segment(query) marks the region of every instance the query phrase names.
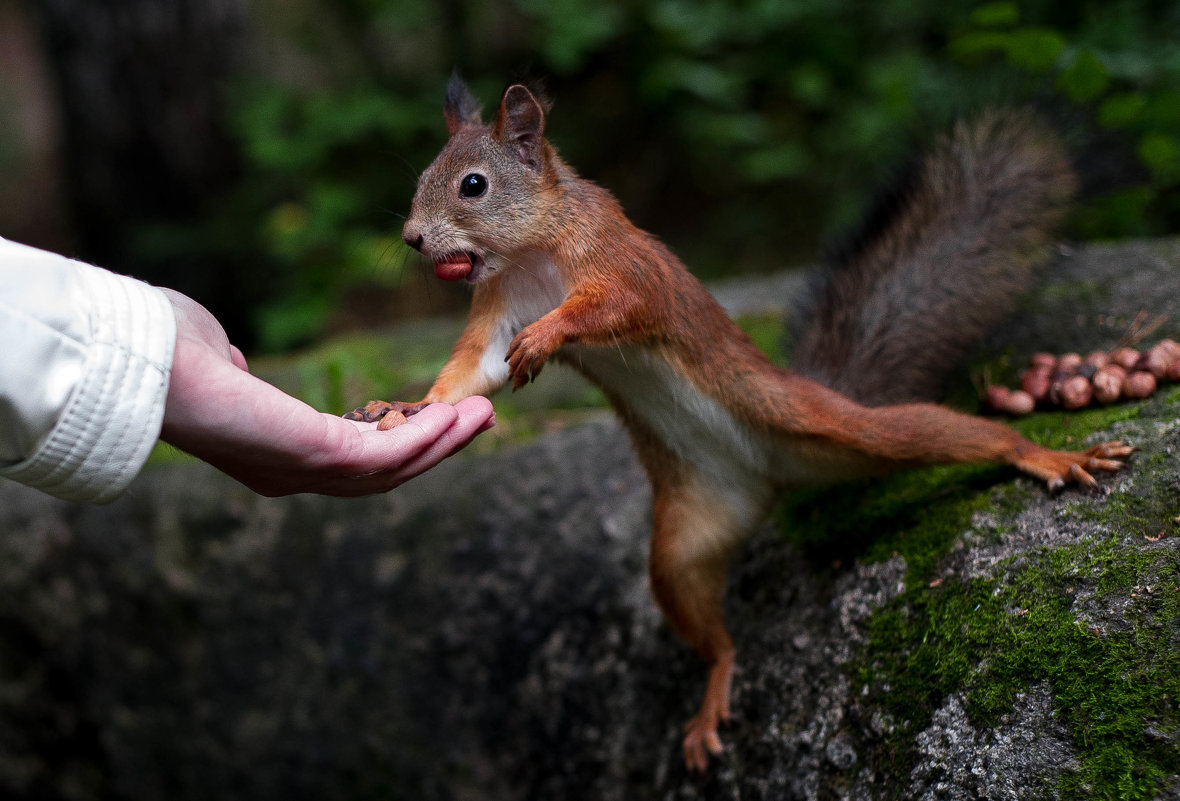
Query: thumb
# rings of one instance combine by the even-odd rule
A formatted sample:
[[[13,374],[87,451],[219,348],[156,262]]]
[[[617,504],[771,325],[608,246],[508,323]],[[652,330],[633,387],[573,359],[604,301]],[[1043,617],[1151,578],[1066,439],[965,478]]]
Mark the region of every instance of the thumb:
[[[168,288],[161,288],[173,307],[178,337],[196,341],[208,347],[223,358],[244,369],[245,360],[241,353],[231,345],[223,328],[213,315],[202,305],[188,296]]]

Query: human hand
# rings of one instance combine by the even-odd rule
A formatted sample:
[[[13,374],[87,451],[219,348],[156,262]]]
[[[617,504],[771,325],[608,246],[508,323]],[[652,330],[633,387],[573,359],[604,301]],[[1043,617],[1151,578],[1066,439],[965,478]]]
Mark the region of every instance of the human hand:
[[[306,492],[340,496],[356,496],[386,491],[427,470],[469,443],[475,436],[495,424],[491,403],[483,397],[470,397],[454,405],[432,404],[410,418],[406,424],[380,432],[376,424],[350,420],[320,412],[250,374],[242,353],[230,343],[221,325],[203,306],[176,291],[164,290],[174,307],[177,324],[176,347],[161,436],[163,440],[211,464],[262,495],[275,496]]]

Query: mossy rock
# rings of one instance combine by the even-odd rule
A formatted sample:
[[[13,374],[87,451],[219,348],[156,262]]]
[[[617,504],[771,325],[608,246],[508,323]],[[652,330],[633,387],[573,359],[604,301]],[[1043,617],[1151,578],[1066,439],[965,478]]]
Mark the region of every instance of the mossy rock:
[[[854,798],[1155,798],[1180,776],[1180,483],[1180,435],[1176,399],[1165,395],[1144,403],[1071,416],[1065,429],[1056,413],[1027,421],[1029,430],[1054,429],[1053,444],[1082,445],[1117,437],[1139,447],[1125,472],[1105,480],[1100,494],[1073,490],[1051,498],[1030,481],[983,469],[957,468],[898,477],[855,494],[819,498],[821,510],[843,530],[871,527],[879,532],[853,551],[855,565],[891,564],[898,577],[895,593],[863,621],[858,646],[847,662],[857,713],[848,733],[864,763],[853,779]],[[804,554],[831,550],[829,540],[804,545]],[[789,537],[808,526],[786,526]],[[816,517],[815,505],[808,505],[807,521]]]

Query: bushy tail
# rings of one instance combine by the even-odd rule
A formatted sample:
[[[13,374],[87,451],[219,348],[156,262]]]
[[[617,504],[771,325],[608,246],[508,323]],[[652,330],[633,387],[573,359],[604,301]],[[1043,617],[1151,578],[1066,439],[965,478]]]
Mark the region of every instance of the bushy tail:
[[[802,322],[793,368],[865,404],[880,405],[938,398],[946,377],[973,344],[1009,312],[1016,297],[1029,285],[1034,271],[1048,260],[1050,242],[1075,192],[1077,182],[1069,162],[1056,138],[1037,125],[1031,114],[997,110],[956,126],[913,171],[908,184],[874,214],[858,237],[837,257],[813,296]]]

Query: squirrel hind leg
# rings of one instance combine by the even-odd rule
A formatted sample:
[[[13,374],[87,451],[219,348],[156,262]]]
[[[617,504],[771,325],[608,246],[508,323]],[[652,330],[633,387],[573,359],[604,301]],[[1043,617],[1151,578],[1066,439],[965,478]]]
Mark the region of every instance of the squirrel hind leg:
[[[669,482],[667,472],[653,483],[653,529],[649,567],[653,594],[666,619],[679,636],[697,651],[709,666],[706,692],[697,713],[685,726],[683,744],[685,762],[690,771],[705,771],[711,756],[717,757],[724,751],[717,727],[730,717],[730,692],[735,663],[735,650],[723,618],[723,599],[730,555],[750,528],[751,511],[759,507],[757,501],[727,497],[711,488],[697,476],[683,476],[690,468],[671,472],[681,474],[682,481]]]

